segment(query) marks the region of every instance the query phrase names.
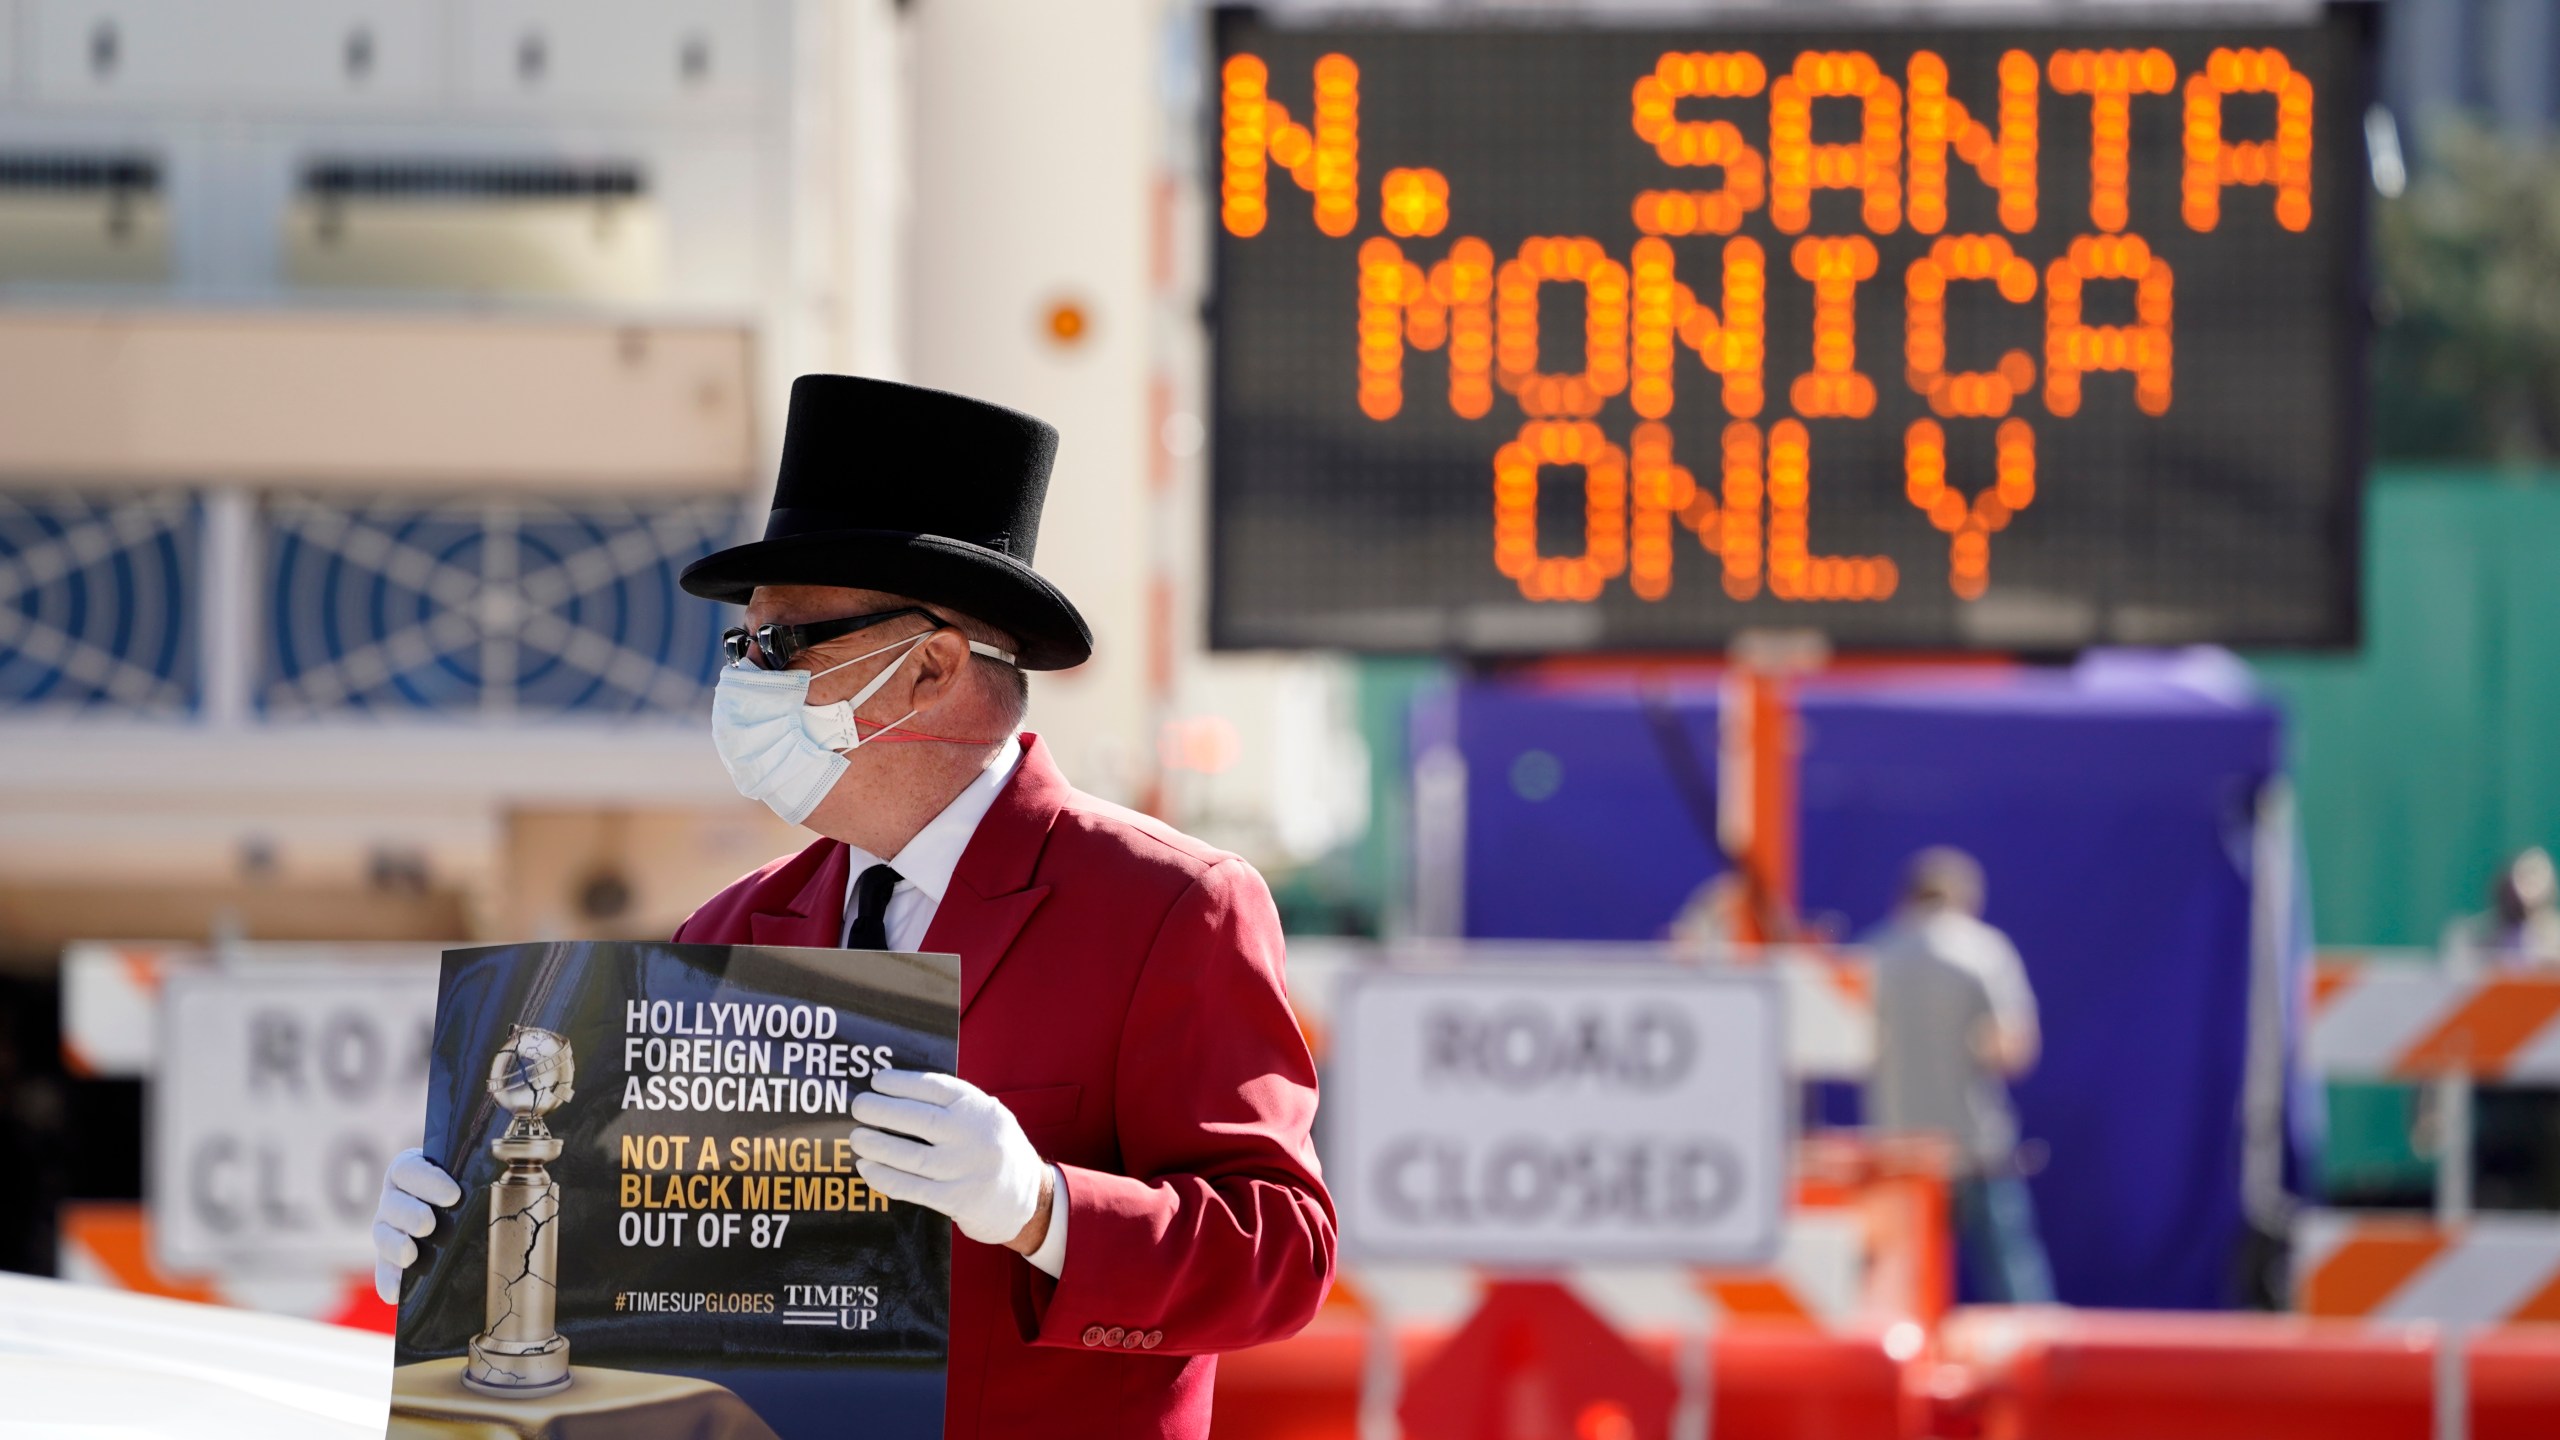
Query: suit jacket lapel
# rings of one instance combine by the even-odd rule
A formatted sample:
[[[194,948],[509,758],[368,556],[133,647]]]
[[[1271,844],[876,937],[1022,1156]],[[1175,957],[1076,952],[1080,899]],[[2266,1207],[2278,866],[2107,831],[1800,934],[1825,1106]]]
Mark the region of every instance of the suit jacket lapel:
[[[840,841],[820,841],[824,852],[804,886],[781,909],[750,914],[749,931],[752,943],[763,945],[832,948],[840,946],[849,867],[849,851]]]
[[[1065,799],[1067,787],[1036,734],[1022,736],[1023,753],[1014,774],[981,821],[966,848],[921,946],[927,951],[961,956],[961,1007],[964,1015],[1006,957],[1015,938],[1050,888],[1032,883],[1049,829]]]

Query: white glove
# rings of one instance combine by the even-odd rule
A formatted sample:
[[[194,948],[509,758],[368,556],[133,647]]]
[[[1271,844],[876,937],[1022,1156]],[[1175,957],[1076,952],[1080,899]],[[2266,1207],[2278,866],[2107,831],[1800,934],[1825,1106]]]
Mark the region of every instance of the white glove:
[[[402,1272],[418,1258],[414,1240],[433,1233],[436,1223],[433,1206],[451,1207],[461,1200],[463,1191],[457,1182],[414,1147],[395,1156],[386,1171],[372,1231],[377,1258],[375,1276],[377,1293],[385,1303],[397,1305]]]
[[[871,1091],[854,1097],[851,1114],[862,1124],[850,1133],[859,1175],[874,1189],[892,1199],[923,1205],[949,1217],[967,1238],[1001,1246],[1013,1241],[1035,1217],[1047,1168],[1008,1109],[986,1093],[952,1075],[916,1070],[883,1070],[874,1074]]]

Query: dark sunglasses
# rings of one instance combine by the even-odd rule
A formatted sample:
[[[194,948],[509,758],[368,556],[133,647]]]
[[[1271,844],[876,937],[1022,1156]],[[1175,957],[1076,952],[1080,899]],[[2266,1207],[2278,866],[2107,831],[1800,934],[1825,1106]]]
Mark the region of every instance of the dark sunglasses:
[[[948,622],[919,607],[905,607],[884,612],[797,624],[768,623],[751,628],[731,628],[722,635],[722,649],[729,663],[734,664],[751,659],[762,669],[775,670],[786,669],[794,657],[809,649],[903,616],[920,616],[932,622],[937,629],[949,628]]]

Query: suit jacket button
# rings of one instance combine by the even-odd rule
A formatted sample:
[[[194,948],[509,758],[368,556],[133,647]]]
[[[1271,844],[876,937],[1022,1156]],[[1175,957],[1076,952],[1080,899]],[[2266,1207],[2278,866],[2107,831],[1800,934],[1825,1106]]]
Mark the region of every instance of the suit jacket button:
[[[1102,1343],[1105,1333],[1103,1327],[1096,1325],[1091,1325],[1082,1334],[1082,1342],[1087,1346],[1097,1346]]]
[[[1116,1348],[1122,1344],[1127,1332],[1124,1327],[1115,1326],[1103,1333],[1102,1344],[1107,1347]]]
[[[1144,1333],[1137,1330],[1130,1330],[1125,1341],[1125,1348],[1135,1351],[1143,1348],[1144,1342]]]
[[[1163,1332],[1159,1330],[1151,1330],[1144,1336],[1143,1347],[1150,1350],[1158,1347],[1163,1339]]]

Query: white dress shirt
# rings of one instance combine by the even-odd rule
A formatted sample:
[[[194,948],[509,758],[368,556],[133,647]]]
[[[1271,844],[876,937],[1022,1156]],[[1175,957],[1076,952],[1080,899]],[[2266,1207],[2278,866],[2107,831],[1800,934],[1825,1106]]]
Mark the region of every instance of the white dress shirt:
[[[886,906],[883,921],[890,949],[918,952],[973,833],[1019,765],[1023,750],[1018,737],[1009,737],[991,763],[887,863],[900,875]],[[1054,1279],[1062,1274],[1067,1230],[1066,1186],[1053,1164],[1049,1228],[1041,1246],[1026,1258]],[[848,843],[849,869],[840,944],[848,946],[857,905],[855,890],[863,873],[883,861]]]
[[[1022,753],[1019,737],[1012,737],[979,775],[887,862],[900,876],[886,907],[884,925],[890,950],[918,951],[971,837],[995,799],[1017,769]],[[855,888],[864,872],[883,861],[865,850],[848,844],[850,863],[840,945],[849,945],[851,927],[856,916]]]

